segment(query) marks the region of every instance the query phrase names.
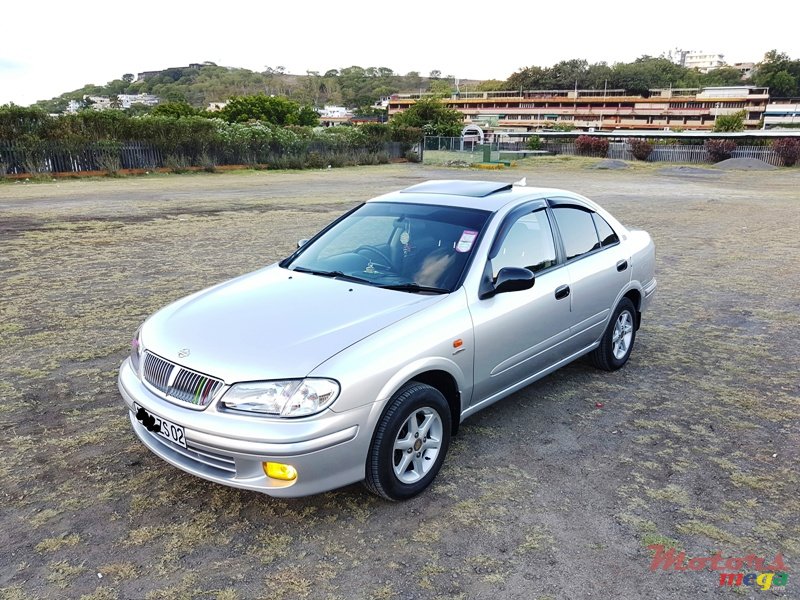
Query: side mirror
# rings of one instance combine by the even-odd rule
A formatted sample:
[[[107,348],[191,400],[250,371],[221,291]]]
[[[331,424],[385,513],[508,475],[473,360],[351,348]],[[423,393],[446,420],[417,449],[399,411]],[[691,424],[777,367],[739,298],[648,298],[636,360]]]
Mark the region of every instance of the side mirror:
[[[299,249],[309,241],[309,239],[305,238],[306,239],[302,239],[298,240],[297,244],[297,248]]]
[[[524,290],[532,288],[535,282],[535,275],[529,269],[516,267],[504,267],[499,272],[493,286],[492,290],[483,296],[485,298],[491,297],[497,294]]]

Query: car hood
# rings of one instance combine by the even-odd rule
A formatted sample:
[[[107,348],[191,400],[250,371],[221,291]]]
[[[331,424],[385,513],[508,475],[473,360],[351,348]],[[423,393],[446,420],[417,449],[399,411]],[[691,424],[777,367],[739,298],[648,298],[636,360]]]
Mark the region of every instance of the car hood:
[[[173,362],[230,383],[245,381],[303,377],[324,361],[362,339],[441,300],[443,296],[421,295],[389,290],[288,270],[274,265],[205,290],[171,304],[148,319],[142,329],[142,343],[147,350]]]

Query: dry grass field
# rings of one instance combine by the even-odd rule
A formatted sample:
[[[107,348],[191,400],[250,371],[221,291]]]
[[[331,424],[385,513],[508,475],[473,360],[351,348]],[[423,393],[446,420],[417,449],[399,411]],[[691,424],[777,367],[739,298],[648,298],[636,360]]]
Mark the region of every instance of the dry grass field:
[[[0,599],[351,599],[594,598],[799,597],[800,519],[800,170],[737,172],[646,166],[617,171],[593,170],[593,159],[538,159],[501,173],[406,164],[310,172],[253,172],[0,184]],[[526,175],[529,185],[564,187],[594,198],[628,225],[649,230],[657,244],[659,289],[650,313],[645,316],[630,363],[620,372],[605,374],[581,360],[465,421],[435,485],[420,497],[399,505],[379,501],[358,485],[300,500],[282,500],[226,488],[184,474],[151,455],[132,434],[114,380],[133,331],[146,316],[175,298],[285,257],[294,245],[361,200],[430,178],[517,179]],[[715,572],[650,572],[649,544],[675,545],[691,556],[783,556],[789,566],[789,585],[763,592],[751,587],[721,589]]]

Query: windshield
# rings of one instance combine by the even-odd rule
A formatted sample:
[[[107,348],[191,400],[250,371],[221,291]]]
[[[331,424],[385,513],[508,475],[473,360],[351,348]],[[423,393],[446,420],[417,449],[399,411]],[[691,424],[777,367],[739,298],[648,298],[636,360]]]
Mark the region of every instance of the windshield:
[[[472,209],[414,204],[375,202],[363,205],[334,226],[313,242],[301,248],[299,254],[284,267],[294,270],[310,272],[323,276],[341,277],[372,285],[414,292],[444,293],[453,291],[458,283],[490,212]]]

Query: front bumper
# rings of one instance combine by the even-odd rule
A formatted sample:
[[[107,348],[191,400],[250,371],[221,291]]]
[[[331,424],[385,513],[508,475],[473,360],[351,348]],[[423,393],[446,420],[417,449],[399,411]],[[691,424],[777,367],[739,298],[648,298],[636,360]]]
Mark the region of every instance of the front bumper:
[[[365,465],[375,418],[376,404],[369,404],[340,414],[329,410],[312,417],[296,419],[282,419],[222,413],[213,402],[203,412],[185,408],[158,397],[143,385],[131,368],[129,360],[125,360],[120,368],[118,387],[128,408],[132,428],[141,441],[155,454],[169,463],[191,474],[224,485],[257,491],[278,497],[297,497],[323,492],[363,480],[365,476]],[[185,429],[186,449],[146,429],[136,418],[134,404]],[[268,461],[289,464],[297,469],[298,477],[291,482],[266,477],[262,464]]]

